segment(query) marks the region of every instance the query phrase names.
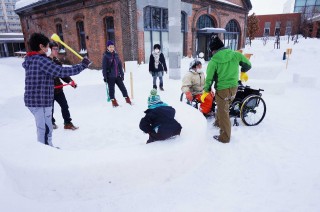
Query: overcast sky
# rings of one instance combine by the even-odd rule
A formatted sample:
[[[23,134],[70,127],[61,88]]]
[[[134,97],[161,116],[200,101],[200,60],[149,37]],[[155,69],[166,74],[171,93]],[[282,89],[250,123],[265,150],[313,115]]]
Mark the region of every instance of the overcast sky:
[[[254,12],[256,15],[273,14],[279,14],[283,12],[283,7],[284,3],[288,0],[251,0],[252,6],[252,10],[248,13],[251,14]]]

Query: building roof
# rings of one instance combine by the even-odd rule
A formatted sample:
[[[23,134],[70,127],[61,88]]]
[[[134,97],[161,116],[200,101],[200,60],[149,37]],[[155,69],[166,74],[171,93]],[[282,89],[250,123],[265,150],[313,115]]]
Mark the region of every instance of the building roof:
[[[15,11],[18,15],[18,13],[28,9],[35,8],[33,7],[39,6],[52,2],[56,1],[54,0],[20,0],[16,2],[15,9],[16,7]]]
[[[207,27],[205,28],[200,29],[197,31],[203,33],[207,34],[208,32],[208,34],[215,33],[225,33],[226,31],[226,29],[222,28],[215,28]]]
[[[15,12],[17,13],[21,12],[25,10],[30,9],[37,6],[43,5],[47,3],[55,1],[56,0],[20,0],[16,2],[15,9],[16,7]],[[238,7],[242,7],[243,6],[238,5],[226,0],[216,0],[216,1],[227,4]],[[244,0],[244,2],[249,10],[251,10],[252,9],[252,5],[250,0]]]

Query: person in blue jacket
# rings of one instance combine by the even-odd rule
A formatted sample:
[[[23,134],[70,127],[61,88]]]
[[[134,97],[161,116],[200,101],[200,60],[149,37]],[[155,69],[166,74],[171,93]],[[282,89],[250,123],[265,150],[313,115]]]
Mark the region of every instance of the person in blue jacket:
[[[147,144],[156,141],[161,140],[165,140],[174,136],[180,135],[182,127],[175,119],[175,109],[172,107],[161,101],[160,97],[157,93],[157,89],[152,89],[150,93],[151,94],[148,98],[148,108],[145,112],[145,117],[141,119],[139,126],[141,130],[149,135],[149,139],[147,140]]]
[[[66,67],[56,64],[47,57],[49,46],[49,38],[40,33],[33,33],[30,38],[29,41],[31,52],[28,52],[22,65],[25,70],[25,88],[24,99],[25,105],[31,112],[35,118],[37,130],[37,140],[42,143],[48,145],[53,146],[52,141],[52,106],[54,98],[54,77],[63,77],[72,76],[78,74],[85,69],[88,68],[91,62],[88,58],[84,58],[79,64],[70,67]]]

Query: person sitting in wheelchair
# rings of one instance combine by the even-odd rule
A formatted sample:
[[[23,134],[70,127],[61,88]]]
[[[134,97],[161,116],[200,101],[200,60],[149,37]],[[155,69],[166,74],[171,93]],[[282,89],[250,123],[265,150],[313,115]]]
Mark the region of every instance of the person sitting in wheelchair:
[[[207,117],[213,115],[212,108],[213,101],[214,97],[214,93],[210,92],[202,102],[201,99],[201,95],[202,95],[205,83],[205,78],[204,74],[202,70],[202,64],[199,60],[195,59],[190,63],[189,70],[184,76],[182,81],[182,85],[181,89],[189,102],[196,101],[200,102],[200,111]]]

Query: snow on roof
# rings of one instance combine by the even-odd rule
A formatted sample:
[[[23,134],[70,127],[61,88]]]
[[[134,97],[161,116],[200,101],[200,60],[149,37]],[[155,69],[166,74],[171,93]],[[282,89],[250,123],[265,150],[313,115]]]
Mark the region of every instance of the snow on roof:
[[[16,2],[15,10],[16,8],[16,10],[27,6],[37,2],[38,2],[43,0],[20,0]]]
[[[201,32],[212,33],[222,33],[226,32],[226,29],[222,28],[215,28],[208,27],[204,28],[197,30]]]
[[[220,2],[231,5],[238,7],[241,7],[242,9],[242,6],[238,5],[228,1],[224,0],[217,0],[215,1]]]
[[[313,17],[308,19],[308,20],[315,21],[319,21],[320,19],[320,14],[314,16]]]
[[[23,33],[0,33],[0,36],[23,36]]]

